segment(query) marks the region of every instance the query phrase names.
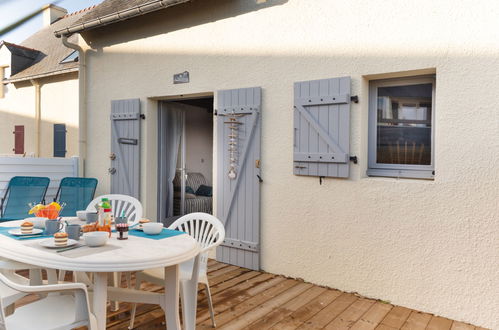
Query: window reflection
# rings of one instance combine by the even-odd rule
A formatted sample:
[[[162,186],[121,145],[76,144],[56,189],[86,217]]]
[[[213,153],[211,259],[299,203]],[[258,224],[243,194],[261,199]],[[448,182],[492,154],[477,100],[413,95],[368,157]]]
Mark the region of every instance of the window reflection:
[[[432,84],[419,84],[415,85],[384,87],[378,87],[377,112],[377,163],[398,164],[431,165],[431,140]]]

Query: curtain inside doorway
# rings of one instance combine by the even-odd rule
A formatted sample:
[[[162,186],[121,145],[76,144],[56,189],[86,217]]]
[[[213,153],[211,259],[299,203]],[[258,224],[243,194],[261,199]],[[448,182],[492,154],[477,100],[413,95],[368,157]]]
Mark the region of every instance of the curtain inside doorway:
[[[163,172],[161,185],[164,185],[163,189],[165,199],[160,196],[159,203],[167,203],[164,212],[160,212],[162,222],[173,216],[173,202],[174,190],[173,181],[175,177],[177,161],[182,133],[183,123],[183,115],[182,110],[174,106],[169,106],[168,103],[163,103],[160,119],[160,135],[161,137],[160,148],[162,148],[160,163],[162,174]]]

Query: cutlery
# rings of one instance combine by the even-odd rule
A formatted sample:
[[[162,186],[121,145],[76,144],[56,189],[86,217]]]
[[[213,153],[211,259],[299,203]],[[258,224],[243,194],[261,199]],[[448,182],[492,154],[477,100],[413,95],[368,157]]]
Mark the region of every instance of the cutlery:
[[[79,248],[85,246],[83,245],[77,245],[75,246],[69,247],[61,249],[58,249],[56,252],[58,253],[63,252],[74,249]]]

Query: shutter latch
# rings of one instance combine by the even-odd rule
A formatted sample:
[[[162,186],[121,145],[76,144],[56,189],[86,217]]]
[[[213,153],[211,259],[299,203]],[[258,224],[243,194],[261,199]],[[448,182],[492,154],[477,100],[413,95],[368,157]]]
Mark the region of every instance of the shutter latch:
[[[351,161],[355,164],[359,163],[358,162],[357,156],[350,156],[349,159]]]
[[[359,99],[357,95],[353,96],[351,96],[350,99],[351,102],[358,103],[359,101]]]

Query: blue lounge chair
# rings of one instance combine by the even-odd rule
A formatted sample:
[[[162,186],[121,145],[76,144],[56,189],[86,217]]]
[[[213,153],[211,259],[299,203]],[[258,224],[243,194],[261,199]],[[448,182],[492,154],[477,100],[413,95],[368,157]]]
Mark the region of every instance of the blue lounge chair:
[[[44,202],[45,195],[50,182],[49,177],[39,177],[15,176],[10,180],[6,191],[0,202],[0,222],[11,220],[23,219],[34,215],[29,215],[28,212],[30,209],[29,203],[35,204]]]
[[[75,216],[77,210],[86,210],[89,203],[93,200],[98,180],[94,178],[67,177],[62,179],[58,191],[54,200],[60,204],[65,203],[64,207],[59,216]]]

